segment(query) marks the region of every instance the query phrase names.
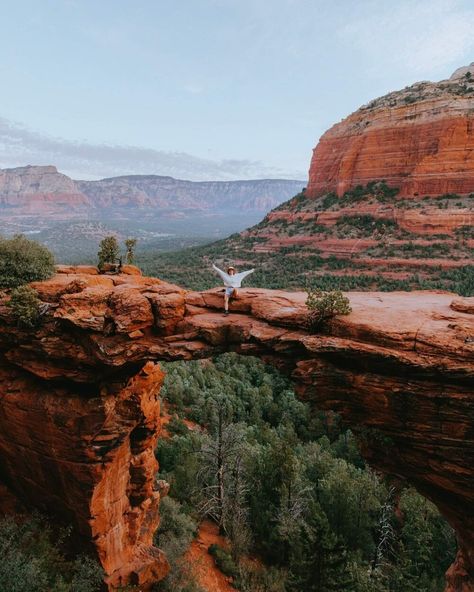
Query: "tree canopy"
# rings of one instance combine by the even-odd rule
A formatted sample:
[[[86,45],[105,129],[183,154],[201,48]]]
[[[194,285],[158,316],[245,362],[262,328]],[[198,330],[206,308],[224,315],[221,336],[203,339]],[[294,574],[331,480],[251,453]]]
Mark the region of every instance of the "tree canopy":
[[[35,241],[27,239],[24,235],[17,235],[9,239],[0,237],[0,287],[5,288],[14,288],[33,281],[38,281],[46,279],[52,276],[55,271],[54,262],[54,258],[51,252],[44,246]]]
[[[343,429],[337,416],[317,412],[296,398],[290,381],[255,358],[224,354],[213,361],[164,364],[168,374],[161,392],[175,418],[166,426],[171,438],[159,440],[157,454],[160,465],[160,477],[171,483],[170,498],[180,502],[179,511],[197,522],[203,515],[214,520],[229,540],[230,549],[212,549],[216,563],[233,576],[235,586],[244,592],[258,590],[269,592],[439,592],[444,589],[444,573],[455,555],[454,534],[433,505],[411,489],[403,489],[374,473],[360,457],[354,433]],[[259,556],[262,564],[258,570],[250,569],[247,554]],[[191,430],[185,420],[195,422]]]

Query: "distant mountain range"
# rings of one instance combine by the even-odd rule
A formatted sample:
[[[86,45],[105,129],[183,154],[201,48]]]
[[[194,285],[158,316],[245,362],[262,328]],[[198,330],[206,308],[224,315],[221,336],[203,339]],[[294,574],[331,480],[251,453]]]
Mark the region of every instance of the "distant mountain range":
[[[203,182],[195,182],[175,179],[171,177],[154,175],[136,175],[116,177],[95,181],[77,181],[60,172],[53,166],[27,166],[0,170],[0,209],[5,215],[24,214],[46,215],[51,214],[88,211],[139,208],[182,212],[186,210],[215,211],[246,211],[267,212],[299,192],[306,183],[302,181],[279,179]]]

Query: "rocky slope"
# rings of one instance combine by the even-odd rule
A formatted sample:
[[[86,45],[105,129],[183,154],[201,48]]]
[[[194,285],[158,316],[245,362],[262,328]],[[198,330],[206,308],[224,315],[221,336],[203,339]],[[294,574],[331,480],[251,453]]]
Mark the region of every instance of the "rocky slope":
[[[292,374],[300,395],[320,408],[334,409],[359,433],[365,455],[374,467],[408,481],[435,502],[456,530],[460,546],[458,558],[448,574],[449,592],[469,592],[474,584],[473,502],[474,420],[474,302],[470,299],[437,292],[349,294],[353,311],[319,336],[305,332],[305,294],[253,289],[244,290],[231,315],[223,317],[221,291],[189,292],[156,279],[142,277],[131,267],[120,276],[98,276],[95,268],[64,268],[53,279],[34,285],[42,301],[49,304],[42,327],[36,331],[17,330],[3,296],[0,306],[0,477],[25,505],[50,510],[58,519],[72,523],[85,541],[93,544],[105,569],[110,590],[128,583],[139,583],[143,589],[166,574],[166,560],[151,543],[158,519],[158,503],[167,486],[155,482],[156,464],[153,452],[159,430],[159,392],[162,376],[157,361],[200,358],[228,350],[260,356]]]
[[[54,166],[28,166],[12,169],[0,169],[0,206],[3,210],[3,215],[26,214],[48,214],[72,211],[104,212],[110,209],[133,208],[170,209],[182,212],[188,210],[253,210],[265,212],[291,197],[303,188],[304,182],[276,179],[223,182],[198,182],[184,181],[158,175],[117,177],[95,181],[75,181],[57,171]]]

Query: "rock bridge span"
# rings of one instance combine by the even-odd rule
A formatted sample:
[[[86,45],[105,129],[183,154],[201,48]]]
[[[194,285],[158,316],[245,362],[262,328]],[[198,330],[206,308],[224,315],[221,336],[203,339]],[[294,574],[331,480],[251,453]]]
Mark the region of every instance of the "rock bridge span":
[[[459,553],[447,576],[447,591],[466,592],[473,589],[474,541],[474,315],[474,300],[443,292],[383,293],[349,293],[353,312],[336,320],[329,331],[313,336],[305,330],[305,294],[256,289],[243,289],[228,318],[222,314],[222,291],[188,292],[158,279],[144,277],[134,268],[126,267],[120,276],[102,276],[93,267],[62,267],[52,279],[34,285],[42,301],[48,304],[43,324],[37,331],[18,330],[3,296],[0,302],[0,479],[25,507],[39,508],[73,524],[85,542],[94,547],[105,570],[110,589],[133,582],[145,588],[168,573],[166,559],[152,544],[159,517],[160,484],[154,481],[157,468],[154,451],[160,428],[159,391],[163,376],[158,361],[205,358],[227,350],[257,356],[275,364],[292,376],[300,396],[319,408],[335,410],[349,426],[363,428],[362,450],[369,463],[377,469],[408,481],[437,505],[458,533]]]

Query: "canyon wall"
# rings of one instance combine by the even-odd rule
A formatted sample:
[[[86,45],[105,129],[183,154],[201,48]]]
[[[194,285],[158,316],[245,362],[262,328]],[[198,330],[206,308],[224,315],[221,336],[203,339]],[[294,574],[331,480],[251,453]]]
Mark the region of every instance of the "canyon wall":
[[[4,212],[29,214],[39,212],[46,214],[60,210],[71,208],[80,210],[90,208],[92,204],[88,197],[81,192],[72,179],[58,172],[54,166],[26,166],[13,169],[0,169],[0,206]]]
[[[255,289],[244,289],[228,318],[222,314],[222,291],[188,292],[170,284],[140,275],[128,266],[120,276],[100,276],[94,268],[63,268],[50,280],[33,285],[47,308],[42,326],[35,331],[18,330],[4,296],[0,304],[0,479],[26,506],[51,512],[58,520],[73,524],[84,545],[94,548],[106,571],[109,590],[128,583],[141,585],[144,590],[167,573],[167,561],[152,542],[158,519],[158,503],[167,486],[154,480],[157,468],[153,450],[159,435],[159,391],[162,379],[159,360],[192,360],[231,350],[264,358],[292,375],[300,396],[320,408],[336,410],[359,435],[365,456],[374,467],[412,483],[438,506],[456,531],[459,543],[458,558],[447,575],[449,592],[468,592],[474,583],[474,513],[474,300],[440,292],[386,293],[349,293],[353,313],[336,321],[327,331],[313,336],[305,330],[305,294]]]
[[[234,181],[196,182],[155,175],[134,175],[87,181],[77,181],[60,172],[53,166],[26,166],[9,169],[0,169],[0,206],[3,210],[3,216],[33,214],[48,215],[60,213],[87,212],[94,213],[123,208],[175,209],[179,211],[190,210],[217,210],[268,211],[299,192],[305,184],[303,181],[280,179],[265,179]]]
[[[155,175],[133,175],[93,181],[78,181],[77,185],[83,193],[89,197],[96,207],[104,208],[114,206],[169,208],[207,210],[232,210],[239,209],[245,211],[254,210],[266,212],[299,192],[306,184],[302,181],[279,179],[265,179],[234,181],[208,181],[196,182]]]
[[[373,180],[385,180],[390,186],[399,188],[401,197],[436,196],[448,193],[467,195],[474,192],[474,63],[470,66],[456,71],[450,79],[438,83],[420,82],[372,101],[329,129],[321,138],[313,153],[309,174],[307,193],[308,197],[315,197],[329,191],[334,191],[340,196],[346,191],[360,184],[364,185]]]

